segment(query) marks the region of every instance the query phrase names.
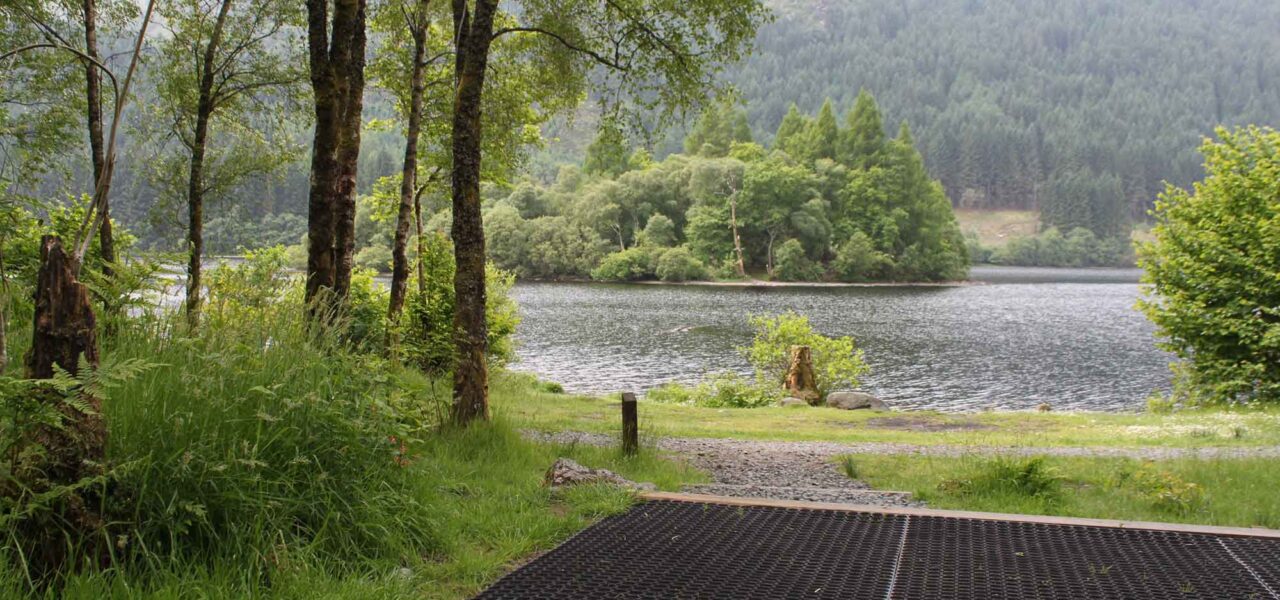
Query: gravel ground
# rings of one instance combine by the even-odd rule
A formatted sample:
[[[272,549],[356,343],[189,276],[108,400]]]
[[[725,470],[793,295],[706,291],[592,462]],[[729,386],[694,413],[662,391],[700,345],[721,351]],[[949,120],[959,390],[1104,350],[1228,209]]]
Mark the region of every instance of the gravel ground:
[[[657,444],[659,449],[683,454],[700,453],[727,453],[742,452],[756,454],[795,453],[826,458],[846,454],[907,454],[932,456],[997,455],[1084,457],[1119,457],[1143,460],[1163,460],[1185,458],[1207,459],[1222,458],[1280,458],[1280,446],[1175,448],[1157,447],[1133,448],[1055,446],[980,446],[924,445],[873,442],[846,444],[831,442],[756,441],[712,438],[660,438]],[[541,440],[562,443],[583,443],[600,446],[618,444],[615,437],[602,434],[578,432],[562,432],[553,434],[526,432],[530,436]]]
[[[1191,448],[1013,447],[983,446],[918,445],[894,443],[859,443],[758,441],[696,438],[661,438],[656,441],[659,450],[676,454],[712,475],[715,484],[687,487],[685,491],[727,496],[819,501],[888,506],[918,506],[907,494],[875,492],[862,482],[848,479],[832,459],[842,454],[909,454],[939,456],[955,456],[976,454],[1039,455],[1074,457],[1121,457],[1156,460],[1183,458],[1280,458],[1280,447],[1225,448],[1221,447]],[[525,431],[527,437],[543,442],[605,446],[618,444],[616,436],[579,432],[550,433]]]
[[[909,494],[876,492],[860,481],[852,480],[843,474],[831,459],[832,453],[799,445],[774,445],[738,442],[731,440],[697,440],[666,438],[659,441],[659,449],[677,454],[695,466],[710,473],[715,484],[687,486],[686,492],[725,496],[844,503],[883,506],[917,506]],[[613,437],[606,435],[568,432],[553,434],[525,432],[531,438],[546,442],[603,446],[617,443]]]

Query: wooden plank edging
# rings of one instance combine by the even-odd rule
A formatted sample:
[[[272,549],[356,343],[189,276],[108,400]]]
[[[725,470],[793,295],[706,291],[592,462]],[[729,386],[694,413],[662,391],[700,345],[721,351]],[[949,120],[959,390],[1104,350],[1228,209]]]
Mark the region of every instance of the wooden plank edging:
[[[1015,522],[1054,525],[1099,527],[1236,537],[1244,537],[1280,540],[1280,529],[1233,527],[1069,517],[1012,514],[915,508],[903,508],[831,503],[731,497],[664,492],[649,492],[638,495],[642,499],[748,507],[764,507],[916,516]]]

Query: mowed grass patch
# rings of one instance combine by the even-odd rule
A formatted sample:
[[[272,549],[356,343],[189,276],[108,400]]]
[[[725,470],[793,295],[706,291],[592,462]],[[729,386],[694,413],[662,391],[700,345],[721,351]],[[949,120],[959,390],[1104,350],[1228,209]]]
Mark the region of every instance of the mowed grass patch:
[[[1163,522],[1280,529],[1280,497],[1274,492],[1280,484],[1280,474],[1270,459],[1187,459],[1152,461],[1110,458],[1014,457],[965,456],[961,457],[894,456],[858,454],[841,457],[839,465],[846,470],[850,464],[860,478],[877,489],[909,491],[932,508],[989,512]]]
[[[928,411],[900,411],[882,413],[810,407],[711,408],[640,401],[641,428],[659,435],[683,437],[731,438],[755,440],[906,443],[925,445],[1153,447],[1251,447],[1280,445],[1280,408],[1249,408],[1185,410],[1171,414],[1074,412],[986,412],[957,414]],[[552,393],[531,389],[519,374],[495,382],[495,406],[517,426],[544,431],[579,431],[614,434],[620,430],[620,410],[617,397],[603,398]],[[498,393],[510,387],[512,393]]]

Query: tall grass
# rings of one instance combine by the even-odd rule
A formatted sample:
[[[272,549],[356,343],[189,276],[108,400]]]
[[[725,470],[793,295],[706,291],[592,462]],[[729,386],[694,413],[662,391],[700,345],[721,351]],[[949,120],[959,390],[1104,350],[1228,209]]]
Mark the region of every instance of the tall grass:
[[[154,312],[119,321],[103,340],[103,389],[103,414],[109,429],[106,491],[101,512],[112,522],[93,535],[110,537],[111,562],[74,569],[55,581],[37,582],[11,544],[0,549],[0,597],[93,598],[331,598],[468,597],[527,554],[549,548],[599,516],[624,509],[633,499],[627,491],[609,487],[586,487],[555,495],[541,485],[543,471],[560,455],[672,488],[699,476],[690,469],[658,459],[651,450],[629,458],[612,449],[535,445],[501,419],[460,431],[440,428],[449,388],[368,351],[369,326],[338,327],[320,332],[306,322],[297,281],[282,279],[272,264],[252,261],[246,266],[214,272],[202,326],[192,334],[181,315]],[[500,375],[494,379],[498,405],[538,392],[533,381]],[[363,309],[346,318],[356,320],[380,313]],[[67,528],[68,541],[85,533]]]

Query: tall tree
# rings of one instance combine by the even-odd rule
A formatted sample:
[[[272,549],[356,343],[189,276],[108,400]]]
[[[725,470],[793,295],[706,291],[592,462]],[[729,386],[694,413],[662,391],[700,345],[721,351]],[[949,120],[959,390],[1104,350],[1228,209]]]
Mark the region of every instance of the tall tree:
[[[388,3],[387,7],[396,6],[398,15],[392,15],[398,32],[407,34],[412,44],[412,55],[407,69],[396,70],[403,77],[406,70],[409,92],[407,101],[401,109],[405,118],[405,142],[392,254],[392,278],[389,297],[388,318],[392,325],[398,322],[407,294],[409,275],[408,243],[411,225],[417,224],[417,235],[421,237],[420,197],[426,187],[418,184],[419,156],[419,140],[421,136],[428,61],[428,39],[431,23],[429,11],[431,4],[429,0],[415,0],[401,3]],[[387,329],[394,331],[394,326]]]
[[[806,120],[793,101],[789,107],[778,128],[774,138],[774,148],[781,150],[797,157],[796,153],[803,143],[802,134],[807,127]]]
[[[756,0],[699,0],[691,11],[689,1],[609,0],[601,4],[585,0],[528,0],[519,4],[519,22],[495,31],[498,0],[452,0],[456,54],[456,86],[453,126],[453,234],[457,267],[455,275],[457,362],[454,369],[453,420],[461,425],[488,416],[485,303],[484,239],[479,194],[482,130],[481,111],[489,49],[495,37],[507,34],[532,34],[558,52],[556,62],[582,74],[590,68],[604,69],[596,80],[623,93],[605,95],[606,101],[626,95],[640,108],[693,106],[716,86],[711,78],[723,61],[738,59],[767,12]]]
[[[272,172],[296,157],[297,149],[286,127],[303,74],[296,66],[300,57],[290,54],[300,26],[300,13],[287,0],[219,0],[211,4],[201,0],[180,0],[163,5],[162,15],[171,35],[161,41],[156,80],[155,122],[167,124],[152,134],[163,140],[176,140],[175,148],[158,161],[152,179],[171,190],[180,190],[186,201],[188,261],[186,312],[189,324],[194,328],[199,322],[202,301],[202,264],[204,257],[204,217],[207,199],[227,195],[229,191],[252,177]],[[179,172],[186,174],[181,182],[175,181]]]
[[[840,162],[853,168],[866,168],[873,163],[877,154],[883,149],[885,142],[884,124],[879,108],[873,96],[867,90],[862,90],[859,94],[854,106],[847,116],[847,128],[841,137],[839,153]]]
[[[85,53],[90,60],[84,61],[86,84],[86,119],[89,136],[93,178],[94,183],[100,181],[106,167],[105,162],[101,88],[102,78],[101,72],[92,61],[101,61],[97,40],[98,20],[98,0],[83,0],[83,24],[85,43]],[[103,261],[103,273],[108,276],[112,274],[116,257],[114,239],[109,207],[109,189],[103,189],[100,207],[103,217],[99,232],[101,257]]]
[[[311,316],[327,316],[344,301],[349,287],[354,247],[355,199],[362,122],[366,41],[366,0],[333,0],[330,15],[330,0],[306,0],[310,76],[315,114],[308,206],[308,256],[305,296]]]
[[[839,128],[831,101],[828,97],[823,104],[816,118],[810,125],[807,132],[808,144],[808,153],[805,158],[812,160],[821,159],[832,159],[836,157],[839,132]]]
[[[450,32],[450,5],[419,0],[391,0],[379,4],[370,21],[380,43],[370,67],[370,82],[393,95],[398,116],[406,131],[406,145],[399,177],[399,207],[395,209],[397,229],[392,245],[392,283],[388,314],[394,321],[404,306],[408,275],[408,218],[421,231],[421,197],[432,187],[441,184],[439,175],[450,168],[453,150],[451,144],[453,88],[456,65],[451,61],[457,41]],[[505,181],[524,158],[528,147],[541,141],[539,125],[557,111],[581,99],[573,78],[559,77],[560,73],[531,52],[534,40],[513,37],[495,41],[490,51],[489,75],[497,77],[483,97],[482,180]],[[395,265],[402,259],[403,271]]]

